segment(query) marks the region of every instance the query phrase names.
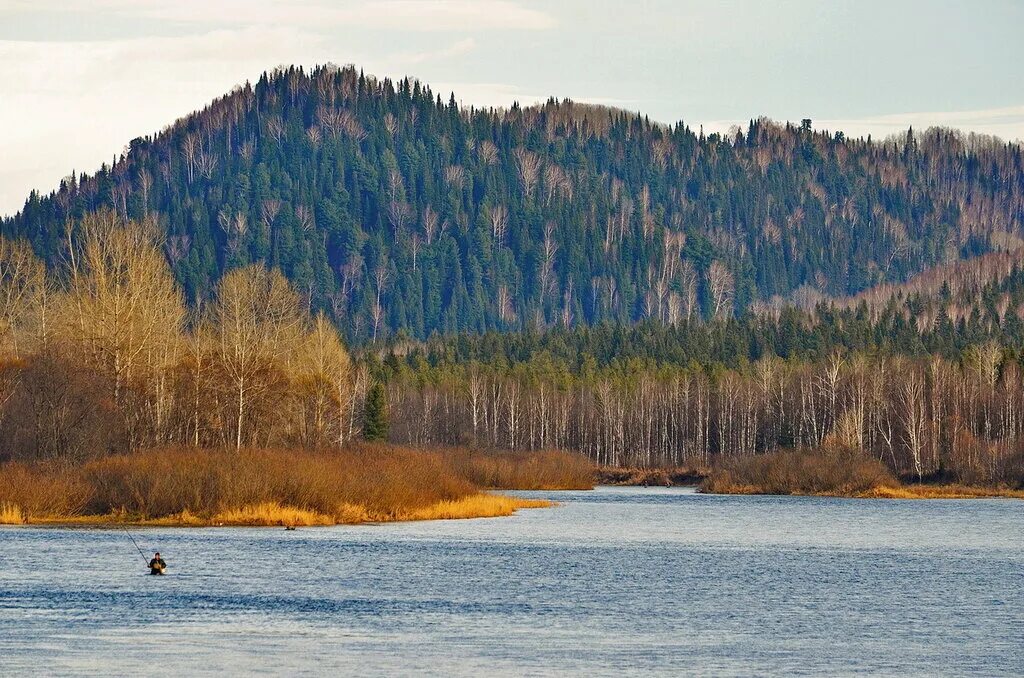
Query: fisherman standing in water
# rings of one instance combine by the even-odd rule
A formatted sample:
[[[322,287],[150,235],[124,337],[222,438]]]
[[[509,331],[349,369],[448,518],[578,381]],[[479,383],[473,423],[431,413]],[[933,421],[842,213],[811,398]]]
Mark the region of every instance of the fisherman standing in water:
[[[161,557],[159,552],[156,552],[153,558],[149,562],[149,566],[151,570],[151,575],[163,575],[166,567],[166,563]]]

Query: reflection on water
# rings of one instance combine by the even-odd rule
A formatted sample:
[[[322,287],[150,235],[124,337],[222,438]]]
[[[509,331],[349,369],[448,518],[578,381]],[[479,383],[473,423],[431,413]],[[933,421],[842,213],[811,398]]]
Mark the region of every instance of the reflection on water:
[[[696,673],[721,675],[850,673],[1024,675],[1024,503],[1010,500],[926,501],[907,502],[805,498],[705,496],[681,489],[602,488],[593,492],[556,493],[559,508],[522,512],[513,518],[310,529],[151,529],[135,531],[142,548],[161,550],[170,567],[167,577],[151,577],[124,531],[111,530],[0,527],[0,675],[35,674],[241,673],[251,670],[285,673],[434,674]]]

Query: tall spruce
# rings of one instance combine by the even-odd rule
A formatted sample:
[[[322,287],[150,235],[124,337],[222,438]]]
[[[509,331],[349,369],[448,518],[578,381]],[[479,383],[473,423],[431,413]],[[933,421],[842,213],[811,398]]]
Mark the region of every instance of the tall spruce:
[[[364,408],[363,425],[363,438],[368,441],[387,441],[389,426],[386,395],[384,385],[378,381],[371,386],[367,394]]]

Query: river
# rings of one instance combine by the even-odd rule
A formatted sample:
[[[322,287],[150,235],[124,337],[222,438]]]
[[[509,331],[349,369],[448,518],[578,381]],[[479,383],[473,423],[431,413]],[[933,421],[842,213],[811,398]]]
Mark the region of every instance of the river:
[[[897,675],[1024,675],[1024,503],[1013,500],[948,500],[902,501],[700,495],[686,488],[599,488],[593,492],[521,493],[558,499],[557,508],[525,511],[509,518],[298,529],[136,529],[134,535],[144,549],[161,551],[169,566],[166,577],[151,577],[127,535],[119,529],[0,527],[0,675],[180,675],[261,672],[295,675],[334,672],[364,675],[454,674],[515,675],[615,674],[806,675],[863,673]]]

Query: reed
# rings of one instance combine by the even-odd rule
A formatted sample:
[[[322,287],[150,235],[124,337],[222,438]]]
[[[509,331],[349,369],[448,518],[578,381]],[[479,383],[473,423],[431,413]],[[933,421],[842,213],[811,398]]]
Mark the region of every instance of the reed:
[[[25,516],[19,505],[8,503],[0,503],[0,524],[20,524],[26,522]]]
[[[554,506],[553,502],[547,500],[527,499],[502,495],[480,493],[452,501],[444,501],[412,512],[402,517],[403,520],[463,519],[472,518],[495,517],[512,515],[518,509],[544,508]]]
[[[80,476],[79,471],[51,464],[31,465],[11,462],[0,465],[0,503],[17,509],[25,522],[36,516],[56,515],[75,516],[82,513],[88,501],[90,489]]]

